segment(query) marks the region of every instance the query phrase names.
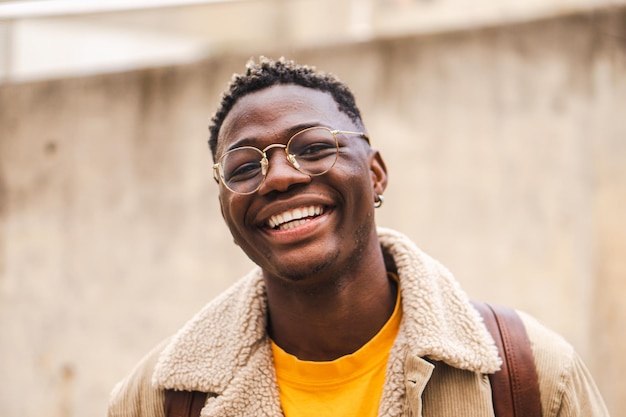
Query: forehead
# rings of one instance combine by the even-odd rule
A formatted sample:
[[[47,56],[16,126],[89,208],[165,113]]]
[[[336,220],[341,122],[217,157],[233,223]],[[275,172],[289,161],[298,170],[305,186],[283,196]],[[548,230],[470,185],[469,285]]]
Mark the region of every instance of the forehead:
[[[237,101],[223,122],[218,138],[217,149],[217,154],[220,154],[233,143],[243,140],[271,140],[276,141],[297,126],[318,125],[342,129],[354,129],[354,124],[347,115],[339,110],[337,104],[329,93],[310,88],[290,84],[284,85],[280,84],[244,96]]]

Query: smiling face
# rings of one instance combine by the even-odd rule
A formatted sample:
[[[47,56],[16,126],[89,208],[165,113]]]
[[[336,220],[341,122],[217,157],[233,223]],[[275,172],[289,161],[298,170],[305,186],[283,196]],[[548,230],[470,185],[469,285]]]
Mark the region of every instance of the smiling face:
[[[236,242],[252,260],[263,269],[265,276],[287,281],[319,280],[339,274],[361,264],[369,251],[379,251],[374,222],[374,201],[376,194],[382,194],[386,185],[386,171],[380,155],[369,147],[368,143],[357,135],[338,135],[339,151],[337,162],[331,170],[320,176],[311,177],[296,170],[287,160],[281,147],[268,150],[269,168],[265,181],[257,192],[247,195],[234,194],[221,184],[219,198],[224,218]],[[346,114],[341,112],[330,94],[301,86],[279,84],[247,95],[238,100],[225,119],[219,133],[217,144],[217,158],[235,147],[252,146],[262,149],[272,144],[285,144],[297,132],[310,126],[323,126],[333,129],[363,132],[363,127],[355,124]]]

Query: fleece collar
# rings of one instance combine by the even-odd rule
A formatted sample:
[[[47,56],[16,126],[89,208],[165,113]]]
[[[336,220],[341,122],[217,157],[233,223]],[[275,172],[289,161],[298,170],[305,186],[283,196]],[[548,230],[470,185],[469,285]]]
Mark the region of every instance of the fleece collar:
[[[253,392],[271,400],[273,409],[280,411],[269,339],[266,332],[267,300],[261,270],[255,269],[202,309],[177,333],[161,354],[153,375],[153,384],[160,388],[203,391],[251,402],[258,400],[249,396]],[[453,367],[481,373],[494,373],[501,363],[494,343],[480,317],[450,272],[439,263],[421,251],[405,236],[392,230],[379,228],[379,240],[387,259],[393,259],[400,282],[403,316],[400,333],[410,355],[444,362]],[[264,381],[264,389],[259,390],[258,381]],[[218,407],[230,407],[226,402]]]

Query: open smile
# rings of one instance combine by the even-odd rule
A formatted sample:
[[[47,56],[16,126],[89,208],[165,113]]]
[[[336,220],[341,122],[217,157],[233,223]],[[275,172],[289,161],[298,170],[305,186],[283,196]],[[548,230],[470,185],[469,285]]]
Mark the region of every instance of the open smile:
[[[324,206],[320,205],[311,205],[288,210],[271,216],[267,221],[267,226],[272,229],[277,230],[288,230],[296,228],[311,221],[317,217],[321,216],[326,210]]]

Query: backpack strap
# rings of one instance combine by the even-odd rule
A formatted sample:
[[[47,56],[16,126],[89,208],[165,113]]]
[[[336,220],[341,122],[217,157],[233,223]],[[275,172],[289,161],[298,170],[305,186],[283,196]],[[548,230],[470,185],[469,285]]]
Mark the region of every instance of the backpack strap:
[[[492,391],[492,400],[496,417],[541,417],[540,393],[538,383],[538,378],[529,339],[524,326],[518,314],[511,308],[481,303],[472,301],[472,303],[482,316],[485,324],[494,339],[503,362],[501,369],[495,373],[489,375]]]
[[[167,389],[169,390],[165,390],[165,401],[164,403],[165,417],[199,417],[206,400],[207,393],[198,391],[182,391]]]

